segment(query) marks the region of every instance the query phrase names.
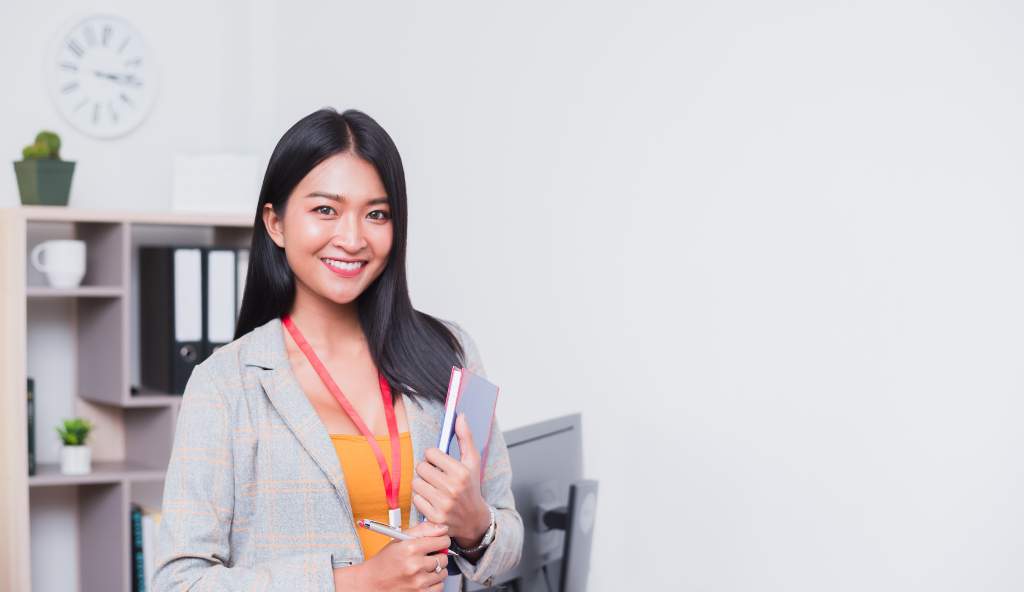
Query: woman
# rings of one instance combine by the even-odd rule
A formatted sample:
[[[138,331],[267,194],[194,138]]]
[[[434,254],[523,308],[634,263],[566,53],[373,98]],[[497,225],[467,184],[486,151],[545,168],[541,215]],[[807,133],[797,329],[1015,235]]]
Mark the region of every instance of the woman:
[[[183,396],[165,483],[154,586],[157,591],[184,590],[442,590],[450,546],[462,556],[452,558],[466,577],[481,583],[519,563],[523,526],[511,493],[511,473],[506,445],[495,421],[484,468],[462,421],[455,428],[465,457],[459,462],[436,449],[451,366],[484,370],[473,340],[455,322],[439,320],[412,308],[406,283],[405,260],[407,203],[403,167],[393,140],[374,120],[360,112],[323,109],[304,117],[283,135],[270,159],[259,198],[246,285],[235,338],[194,369]],[[362,517],[399,526],[418,538],[400,542],[355,526]]]

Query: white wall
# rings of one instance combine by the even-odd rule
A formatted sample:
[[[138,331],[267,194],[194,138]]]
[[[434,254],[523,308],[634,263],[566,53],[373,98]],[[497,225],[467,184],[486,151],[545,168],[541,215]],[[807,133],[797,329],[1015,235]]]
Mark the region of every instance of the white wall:
[[[759,2],[660,4],[567,2],[389,4],[294,1],[279,6],[279,129],[320,105],[364,108],[391,130],[406,160],[412,206],[412,285],[417,306],[460,319],[475,333],[492,375],[505,387],[500,413],[507,428],[578,409],[584,412],[587,474],[602,480],[591,589],[776,590],[1015,590],[1024,585],[1020,463],[1024,318],[1021,244],[1024,138],[1021,8],[994,4]],[[627,517],[665,525],[675,536],[644,534]]]
[[[477,338],[490,374],[504,386],[499,416],[505,429],[581,409],[584,414],[586,473],[602,482],[590,589],[773,590],[1019,590],[1024,584],[1021,462],[1024,310],[1021,243],[1024,137],[1021,7],[991,3],[839,2],[619,3],[339,3],[266,1],[238,17],[252,48],[241,84],[253,94],[242,146],[266,153],[289,124],[321,105],[364,108],[392,133],[406,161],[411,201],[410,274],[415,305],[463,323]],[[208,123],[228,109],[162,98],[153,119],[137,134],[201,143],[190,106]],[[176,93],[190,94],[217,75],[182,69]],[[186,17],[155,4],[137,18],[155,22]],[[158,187],[138,207],[164,208],[170,188]],[[640,533],[636,518],[663,524],[673,535]],[[21,68],[5,38],[0,61]],[[15,145],[37,126],[26,124]]]

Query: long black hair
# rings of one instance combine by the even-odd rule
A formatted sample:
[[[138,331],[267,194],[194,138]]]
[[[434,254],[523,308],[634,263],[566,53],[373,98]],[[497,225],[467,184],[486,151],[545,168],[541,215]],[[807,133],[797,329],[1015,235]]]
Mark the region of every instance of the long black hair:
[[[265,173],[255,218],[245,290],[236,328],[235,340],[274,318],[281,317],[291,309],[295,295],[295,280],[284,251],[270,238],[263,220],[264,205],[270,202],[278,216],[285,216],[287,200],[296,186],[314,167],[327,158],[340,153],[351,153],[374,166],[385,188],[392,215],[393,235],[392,246],[384,271],[357,299],[358,315],[374,361],[389,383],[395,398],[402,392],[413,396],[444,400],[451,367],[465,365],[465,354],[457,337],[439,320],[412,307],[406,279],[407,203],[404,169],[398,150],[390,136],[374,119],[357,110],[347,110],[340,114],[335,109],[323,108],[302,118],[283,135],[272,153]]]

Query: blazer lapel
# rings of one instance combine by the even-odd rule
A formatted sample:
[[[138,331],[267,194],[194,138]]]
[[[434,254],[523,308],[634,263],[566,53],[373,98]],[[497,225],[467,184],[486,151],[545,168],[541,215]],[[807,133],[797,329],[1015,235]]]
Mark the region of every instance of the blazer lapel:
[[[283,325],[276,318],[255,330],[250,346],[243,354],[243,363],[263,368],[259,380],[270,401],[287,426],[334,487],[345,508],[349,510],[347,515],[349,524],[354,529],[354,519],[351,512],[351,505],[341,466],[330,438],[319,417],[301,388],[291,368],[284,342]]]

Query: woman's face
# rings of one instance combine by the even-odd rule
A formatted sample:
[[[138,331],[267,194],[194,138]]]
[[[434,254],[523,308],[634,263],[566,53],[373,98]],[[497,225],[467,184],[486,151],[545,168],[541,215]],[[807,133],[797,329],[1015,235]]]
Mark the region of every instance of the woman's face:
[[[304,289],[338,304],[351,303],[383,272],[392,245],[393,231],[390,208],[382,181],[372,164],[350,153],[342,153],[326,159],[309,172],[295,188],[288,198],[283,219],[277,216],[271,204],[266,204],[263,213],[265,225],[273,241],[285,250],[287,260],[295,276],[298,289]]]

